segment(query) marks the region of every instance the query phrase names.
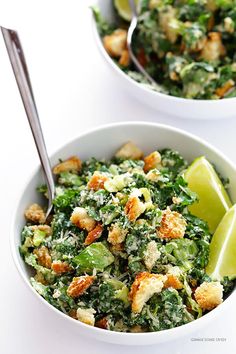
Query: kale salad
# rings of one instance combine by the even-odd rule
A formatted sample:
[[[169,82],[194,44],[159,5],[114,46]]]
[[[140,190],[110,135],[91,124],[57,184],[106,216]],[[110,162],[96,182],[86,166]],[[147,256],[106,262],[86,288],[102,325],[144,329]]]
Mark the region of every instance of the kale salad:
[[[105,49],[108,53],[125,73],[138,82],[145,84],[154,89],[173,96],[194,99],[222,99],[236,96],[235,82],[236,78],[236,0],[139,0],[139,15],[137,28],[134,34],[132,46],[135,54],[141,64],[159,85],[155,86],[148,84],[144,77],[136,70],[129,57],[126,42],[129,22],[122,19],[116,10],[117,19],[114,25],[108,24],[101,16],[98,8],[93,9],[99,32],[102,38]]]
[[[210,278],[205,271],[209,254],[209,244],[212,236],[206,222],[190,214],[187,207],[197,200],[197,195],[190,190],[183,176],[188,164],[179,153],[170,149],[157,150],[144,157],[142,152],[133,142],[128,142],[120,148],[111,160],[98,160],[94,158],[82,162],[78,157],[74,156],[56,165],[53,170],[57,178],[53,210],[46,221],[44,209],[39,204],[32,204],[25,211],[26,224],[22,230],[20,251],[24,260],[34,272],[30,282],[35,290],[50,304],[67,315],[86,324],[113,331],[130,332],[145,332],[158,331],[183,325],[200,317],[220,304],[230,291],[233,283],[226,278],[221,282]],[[37,190],[47,197],[47,189],[41,185]]]

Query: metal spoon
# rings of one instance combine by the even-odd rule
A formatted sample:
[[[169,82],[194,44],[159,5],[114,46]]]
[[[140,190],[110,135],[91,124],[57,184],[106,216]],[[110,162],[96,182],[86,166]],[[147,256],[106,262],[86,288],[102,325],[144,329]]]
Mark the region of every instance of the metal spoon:
[[[136,0],[129,0],[129,5],[131,9],[132,14],[132,18],[128,29],[127,38],[127,46],[129,53],[130,57],[136,68],[147,80],[150,84],[158,90],[158,91],[165,92],[166,90],[153,79],[140,63],[134,53],[132,49],[132,39],[133,35],[138,23],[138,14],[137,7],[135,1]]]
[[[1,29],[7,50],[12,67],[25,109],[29,124],[31,129],[43,170],[48,190],[48,206],[46,214],[46,219],[50,213],[52,209],[52,201],[54,197],[55,191],[55,186],[53,176],[49,159],[46,148],[42,130],[33,93],[29,75],[26,62],[20,40],[16,31],[2,27]]]

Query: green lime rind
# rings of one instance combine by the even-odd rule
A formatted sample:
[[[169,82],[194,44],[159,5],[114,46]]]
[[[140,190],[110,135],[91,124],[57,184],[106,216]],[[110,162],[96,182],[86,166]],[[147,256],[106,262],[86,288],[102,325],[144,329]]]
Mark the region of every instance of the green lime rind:
[[[114,5],[117,11],[121,18],[125,20],[126,21],[131,21],[132,15],[128,0],[114,0]],[[136,0],[136,4],[138,5],[139,1],[140,0]]]
[[[215,231],[221,220],[227,211],[231,208],[232,204],[228,195],[221,181],[213,167],[203,155],[193,161],[185,173],[184,177],[188,183],[189,188],[198,195],[199,200],[189,207],[189,211],[194,215],[204,220],[208,223],[210,231],[213,232]]]
[[[226,276],[233,280],[236,276],[236,203],[224,216],[217,228],[213,236],[210,246],[209,262],[206,268],[206,272],[212,279],[217,280],[222,280],[224,276]]]

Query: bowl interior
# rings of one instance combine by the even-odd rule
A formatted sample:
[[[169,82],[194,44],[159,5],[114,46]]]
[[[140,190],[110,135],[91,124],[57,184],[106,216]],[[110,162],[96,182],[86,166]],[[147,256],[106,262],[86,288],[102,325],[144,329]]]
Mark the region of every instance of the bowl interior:
[[[73,155],[77,155],[83,160],[91,157],[102,158],[110,158],[121,145],[130,140],[135,143],[143,150],[144,154],[150,153],[154,150],[168,147],[177,150],[190,162],[198,156],[205,155],[217,168],[222,176],[230,178],[230,185],[229,190],[232,201],[236,203],[236,169],[226,158],[213,148],[199,139],[187,133],[171,127],[151,123],[133,122],[119,123],[102,127],[86,133],[59,149],[51,158],[52,165],[56,164],[59,158],[65,159]],[[13,222],[13,229],[11,235],[11,242],[13,257],[19,271],[31,290],[37,295],[37,297],[47,305],[49,309],[60,314],[62,320],[67,319],[67,324],[71,324],[71,329],[75,329],[75,324],[79,329],[80,333],[87,336],[91,336],[97,339],[112,343],[130,345],[147,345],[174,340],[196,330],[206,324],[228,304],[229,298],[220,306],[198,320],[183,326],[159,332],[135,334],[129,333],[124,334],[118,332],[106,331],[80,323],[61,313],[50,305],[32,289],[29,283],[29,279],[32,275],[30,270],[23,261],[19,253],[20,238],[21,230],[25,224],[24,211],[27,206],[35,202],[42,203],[42,199],[36,189],[39,185],[43,183],[43,177],[40,169],[38,168],[29,180],[21,194],[16,210]]]

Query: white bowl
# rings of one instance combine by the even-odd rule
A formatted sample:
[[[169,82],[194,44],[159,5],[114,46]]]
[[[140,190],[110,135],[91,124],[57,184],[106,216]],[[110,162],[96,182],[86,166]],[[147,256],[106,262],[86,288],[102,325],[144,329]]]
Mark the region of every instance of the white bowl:
[[[112,156],[117,149],[124,143],[131,140],[139,146],[145,153],[149,153],[155,149],[159,149],[167,147],[178,150],[190,163],[194,158],[204,155],[214,164],[222,175],[230,179],[229,191],[232,200],[236,203],[236,169],[230,161],[218,151],[200,139],[188,133],[172,127],[153,123],[141,122],[128,122],[126,123],[119,123],[103,126],[88,132],[80,136],[76,139],[60,148],[51,158],[52,165],[56,164],[59,158],[64,159],[72,155],[76,154],[83,160],[93,156],[97,158],[108,158]],[[43,182],[42,175],[39,167],[33,174],[27,182],[24,189],[21,193],[16,209],[12,227],[11,238],[11,247],[13,256],[17,269],[30,290],[39,300],[45,304],[48,309],[48,316],[53,315],[53,312],[60,316],[65,325],[78,330],[78,334],[84,335],[108,342],[120,344],[139,345],[144,345],[173,340],[189,334],[197,330],[200,330],[210,321],[221,314],[221,319],[224,320],[224,310],[227,305],[231,307],[236,293],[232,293],[222,304],[212,311],[201,318],[185,325],[175,328],[158,332],[148,333],[123,333],[108,331],[86,325],[67,316],[52,306],[41,297],[31,286],[29,280],[31,273],[19,254],[20,236],[22,228],[25,224],[24,211],[27,206],[34,202],[40,202],[39,194],[36,191],[36,187]]]
[[[107,65],[111,70],[117,80],[118,89],[126,90],[126,92],[137,99],[161,112],[169,114],[176,117],[191,119],[215,119],[235,117],[236,98],[228,98],[220,100],[199,100],[180,98],[156,92],[150,89],[130,78],[127,74],[122,71],[105,50],[99,34],[97,28],[94,18],[93,17],[92,23],[95,39],[101,54]],[[114,10],[112,4],[114,0],[96,0],[95,3],[100,10],[103,17],[110,23],[114,23]]]

